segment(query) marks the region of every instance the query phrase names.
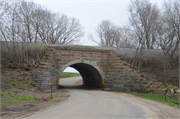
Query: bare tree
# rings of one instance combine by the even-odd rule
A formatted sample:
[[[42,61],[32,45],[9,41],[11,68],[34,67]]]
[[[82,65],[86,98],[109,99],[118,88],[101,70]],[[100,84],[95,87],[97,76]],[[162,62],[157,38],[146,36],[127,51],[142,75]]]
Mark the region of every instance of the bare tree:
[[[93,39],[93,37],[91,34],[89,37],[100,46],[107,47],[113,47],[115,46],[115,42],[117,43],[119,40],[120,35],[119,28],[109,21],[108,20],[104,20],[101,22],[102,23],[98,25],[96,29],[97,37],[100,39],[98,40]]]
[[[51,12],[46,9],[44,9],[40,6],[38,6],[35,11],[34,14],[34,22],[32,24],[33,28],[36,32],[35,35],[36,33],[35,38],[36,38],[35,41],[39,41],[43,43],[49,43],[48,38],[49,31],[48,26],[48,20],[50,15],[47,14],[51,14],[49,13]]]
[[[0,2],[0,25],[1,37],[2,37],[1,41],[4,39],[6,42],[7,48],[9,51],[9,47],[7,43],[7,38],[5,32],[6,28],[5,30],[5,23],[6,25],[7,21],[9,21],[9,20],[8,16],[9,18],[8,10],[9,12],[9,4],[6,2],[8,1],[2,0]]]
[[[4,7],[0,8],[4,10],[1,13],[3,17],[2,20],[4,20],[3,27],[2,26],[2,21],[1,24],[1,29],[5,29],[5,27],[8,27],[10,31],[6,32],[6,34],[4,30],[1,30],[7,35],[8,33],[12,33],[12,35],[18,37],[18,42],[28,42],[30,43],[39,41],[39,42],[55,44],[57,43],[62,44],[69,44],[78,43],[78,42],[83,35],[84,35],[83,28],[80,23],[79,20],[73,17],[67,17],[67,15],[55,13],[53,13],[45,8],[32,2],[28,2],[23,0],[11,1],[6,0],[8,1],[4,1],[0,2],[0,5]],[[14,37],[13,36],[12,39],[8,39],[11,41],[15,41]],[[12,23],[11,25],[10,27],[10,23]]]
[[[164,56],[164,81],[169,83],[169,81],[173,81],[173,77],[176,77],[177,72],[179,72],[179,64],[178,55],[179,48],[178,48],[180,36],[180,0],[171,0],[167,1],[164,1],[163,9],[161,19],[162,24],[158,31],[158,33],[160,41],[159,43],[162,50],[163,50]]]
[[[164,3],[164,10],[162,18],[163,25],[162,29],[164,29],[163,33],[161,33],[161,37],[162,37],[160,41],[160,45],[166,56],[167,54],[171,60],[175,54],[178,48],[180,36],[180,0],[176,0],[172,1],[169,0],[168,3],[166,0]]]
[[[135,42],[131,39],[134,39],[134,37],[132,37],[132,35],[131,31],[128,27],[124,26],[123,27],[119,27],[118,39],[115,41],[115,45],[116,47],[125,48],[135,48],[136,46]]]
[[[42,13],[41,13],[43,10],[41,5],[35,5],[35,9],[33,10],[32,15],[33,18],[31,23],[33,31],[34,31],[34,42],[36,43],[37,42],[41,42],[42,40],[40,38],[39,34],[38,34],[40,29],[40,25],[41,25],[43,21],[43,17],[44,17]]]
[[[89,39],[93,41],[99,45],[99,46],[108,47],[113,47],[130,48],[135,48],[135,45],[133,41],[132,43],[132,38],[129,32],[131,32],[129,31],[131,30],[126,27],[125,26],[121,27],[112,23],[111,22],[107,20],[103,20],[98,26],[97,25],[96,32],[97,35],[96,40],[91,32],[91,34],[89,34]]]
[[[143,49],[147,48],[148,49],[152,49],[156,47],[158,43],[157,44],[157,39],[156,37],[159,20],[158,16],[160,12],[156,5],[153,5],[147,0],[142,1],[138,0],[134,0],[136,1],[131,1],[131,3],[129,7],[129,12],[130,14],[129,19],[131,27],[130,30],[133,32],[134,40],[137,44],[136,56],[135,56],[134,60],[133,65],[136,66],[136,63],[134,62],[139,61],[137,62],[138,66],[138,71],[140,68],[142,55],[144,54]]]
[[[34,10],[36,6],[34,3],[35,2],[27,2],[22,0],[20,3],[19,7],[17,8],[19,8],[17,12],[17,15],[20,17],[18,22],[23,23],[25,28],[24,29],[27,34],[28,42],[32,43],[34,40],[34,36],[33,32],[34,33],[32,29],[33,16]]]
[[[156,5],[152,5],[148,0],[142,0],[144,1],[138,0],[134,0],[136,1],[131,1],[131,3],[129,7],[130,17],[129,15],[129,20],[133,30],[134,30],[134,32],[137,36],[138,37],[139,45],[144,45],[141,47],[149,49],[153,49],[155,47],[156,39],[156,29],[158,25],[159,19],[158,20],[159,10]]]
[[[46,43],[55,44],[69,44],[78,43],[79,39],[84,36],[83,28],[79,22],[79,20],[78,19],[69,17],[69,19],[66,15],[60,14],[56,14],[49,12],[51,11],[39,9],[39,11],[38,16],[39,14],[41,23],[37,26],[38,25],[34,25],[36,30],[37,29],[38,29],[38,33],[39,37],[40,38],[42,42]]]
[[[78,19],[69,17],[70,18],[67,18],[66,17],[66,16],[63,15],[62,18],[63,19],[65,20],[64,21],[63,23],[62,21],[62,29],[64,29],[64,30],[61,36],[59,37],[58,42],[58,43],[63,44],[67,44],[65,45],[69,44],[78,43],[81,37],[83,37],[84,33],[83,30],[83,28],[80,24]]]

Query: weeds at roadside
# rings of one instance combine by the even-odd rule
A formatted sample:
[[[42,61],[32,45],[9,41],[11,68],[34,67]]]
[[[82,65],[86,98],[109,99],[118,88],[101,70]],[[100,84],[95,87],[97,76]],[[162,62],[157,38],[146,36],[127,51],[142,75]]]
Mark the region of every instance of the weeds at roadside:
[[[26,76],[19,77],[19,76],[14,75],[12,76],[7,76],[2,79],[2,83],[4,87],[4,89],[8,90],[14,87],[17,88],[15,87],[21,88],[28,89],[32,89],[35,87],[30,84],[33,83],[32,79],[30,77]]]
[[[171,98],[167,97],[165,102],[165,97],[160,95],[149,94],[143,93],[128,93],[139,97],[141,97],[147,99],[149,99],[155,101],[156,101],[167,104],[170,106],[175,106],[179,108],[180,108],[179,101],[179,99],[173,98]]]
[[[51,98],[47,100],[48,102],[53,100],[53,97],[51,100]]]
[[[12,83],[13,86],[16,87],[16,83]]]
[[[4,93],[1,93],[1,98],[4,97]]]
[[[18,103],[22,101],[34,100],[39,101],[42,99],[37,97],[23,96],[16,96],[16,93],[13,94],[13,92],[8,91],[8,93],[4,94],[6,93],[1,93],[1,98],[4,98],[8,100],[9,101],[7,101],[4,103],[1,102],[1,106],[10,105],[14,103]]]

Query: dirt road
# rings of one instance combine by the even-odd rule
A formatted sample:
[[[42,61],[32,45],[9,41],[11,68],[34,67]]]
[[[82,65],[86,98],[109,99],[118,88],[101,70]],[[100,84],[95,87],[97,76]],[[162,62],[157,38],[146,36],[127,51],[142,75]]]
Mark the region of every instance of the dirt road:
[[[99,90],[92,90],[78,89],[78,87],[74,83],[81,79],[77,77],[75,78],[61,79],[60,81],[61,85],[65,86],[68,90],[70,92],[70,96],[68,100],[61,103],[60,105],[54,106],[45,110],[37,112],[29,116],[23,117],[26,119],[167,119],[165,118],[174,119],[179,119],[180,110],[176,108],[160,103],[140,98],[127,94],[123,93],[119,93],[103,91]]]

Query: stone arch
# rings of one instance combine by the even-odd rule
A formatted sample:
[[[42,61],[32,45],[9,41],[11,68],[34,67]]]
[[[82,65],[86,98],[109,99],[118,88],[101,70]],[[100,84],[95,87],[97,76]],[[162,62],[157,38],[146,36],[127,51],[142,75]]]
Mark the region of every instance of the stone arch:
[[[77,70],[81,75],[83,79],[83,82],[85,86],[94,87],[94,86],[97,87],[102,87],[102,78],[105,78],[105,74],[101,68],[99,67],[95,61],[92,61],[80,59],[78,60],[74,60],[69,62],[62,67],[60,68],[62,69],[58,70],[58,75],[61,75],[64,70],[68,67],[71,67]]]

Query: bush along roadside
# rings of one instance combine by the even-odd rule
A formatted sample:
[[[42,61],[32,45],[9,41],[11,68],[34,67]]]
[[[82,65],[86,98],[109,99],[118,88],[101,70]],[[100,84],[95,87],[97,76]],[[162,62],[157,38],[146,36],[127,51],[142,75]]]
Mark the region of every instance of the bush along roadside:
[[[12,45],[14,46],[7,49],[9,50],[3,51],[3,63],[4,63],[9,66],[7,67],[14,68],[22,68],[26,70],[30,70],[38,67],[39,64],[41,59],[45,53],[47,49],[47,45],[42,43],[16,43],[16,45]]]

